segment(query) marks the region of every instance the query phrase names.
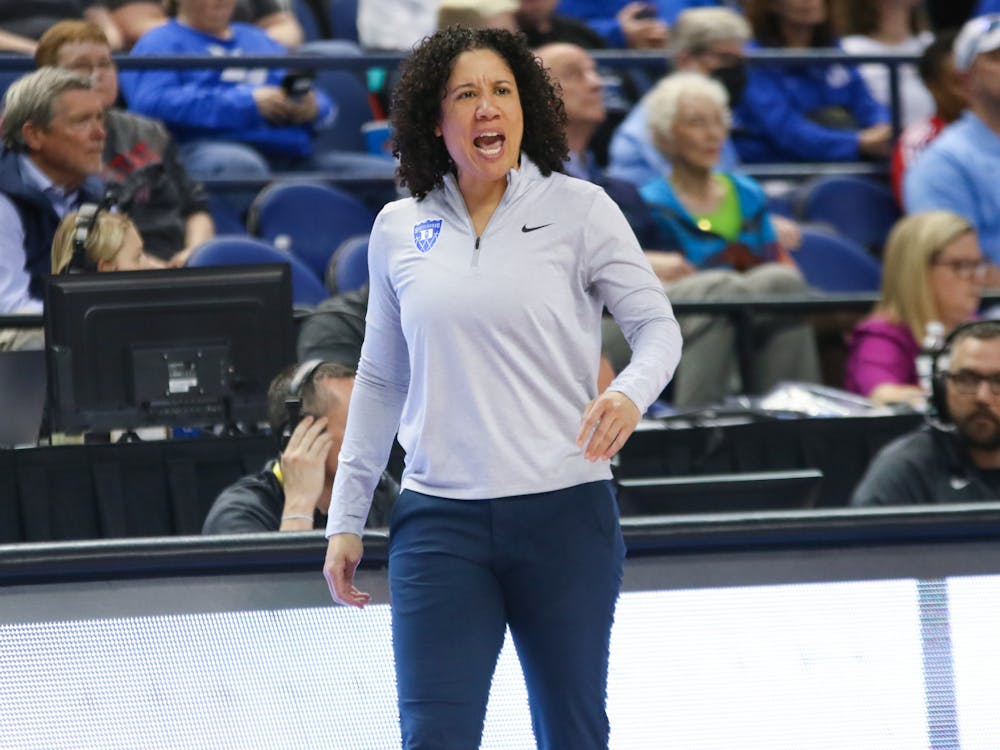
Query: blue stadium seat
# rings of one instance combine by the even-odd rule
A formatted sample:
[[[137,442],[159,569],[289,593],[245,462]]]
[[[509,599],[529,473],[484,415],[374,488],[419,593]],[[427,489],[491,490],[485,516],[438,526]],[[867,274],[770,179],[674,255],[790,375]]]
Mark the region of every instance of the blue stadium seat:
[[[216,235],[228,235],[247,234],[246,229],[231,201],[227,200],[216,192],[209,192],[208,197],[209,211],[212,217]]]
[[[342,241],[350,236],[370,232],[375,216],[355,197],[343,191],[323,184],[299,182],[272,183],[258,195],[251,208],[248,223],[251,233],[279,246],[287,241],[287,249],[313,271],[317,280],[324,279],[330,258]]]
[[[880,288],[881,268],[879,262],[862,247],[848,239],[835,234],[805,227],[802,232],[802,245],[791,254],[808,283],[815,288],[830,292],[876,291]]]
[[[884,242],[892,226],[902,215],[889,186],[869,178],[853,175],[832,175],[818,178],[802,186],[799,201],[799,218],[805,222],[826,224],[876,255],[880,256]]]
[[[321,39],[323,35],[319,23],[312,9],[305,0],[293,0],[292,5],[292,11],[303,30],[304,40],[307,42]]]
[[[313,145],[316,152],[333,150],[367,152],[367,146],[361,129],[364,124],[374,119],[366,84],[353,72],[341,70],[324,69],[317,71],[315,86],[327,94],[336,106],[336,116],[329,126],[316,129]]]
[[[358,0],[329,0],[329,16],[334,38],[358,41],[357,22],[357,14]]]
[[[795,207],[793,197],[788,193],[783,193],[778,195],[769,195],[767,199],[767,209],[773,215],[778,215],[789,218],[795,218]]]
[[[291,266],[291,274],[293,301],[296,305],[314,306],[329,296],[323,285],[314,275],[311,270],[297,259],[260,240],[249,237],[236,235],[220,235],[198,247],[189,258],[187,265],[192,267],[273,263],[285,263]]]
[[[332,294],[337,294],[357,289],[367,282],[369,278],[368,269],[368,251],[369,233],[352,236],[342,242],[331,257],[326,276],[326,284],[328,291]]]

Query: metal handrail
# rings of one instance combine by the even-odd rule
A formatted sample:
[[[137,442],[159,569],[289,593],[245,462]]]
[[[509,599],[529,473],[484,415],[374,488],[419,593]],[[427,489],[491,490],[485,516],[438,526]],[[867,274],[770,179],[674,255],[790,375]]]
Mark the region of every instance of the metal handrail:
[[[656,554],[677,555],[725,550],[731,552],[781,548],[826,548],[867,544],[934,543],[975,540],[994,540],[1000,537],[1000,503],[976,503],[884,508],[850,508],[752,512],[662,517],[632,517],[621,519],[629,556]],[[0,544],[0,587],[17,584],[185,575],[212,575],[320,569],[327,544],[322,531],[215,536],[188,536]],[[387,530],[365,530],[365,566],[382,567],[387,561]]]

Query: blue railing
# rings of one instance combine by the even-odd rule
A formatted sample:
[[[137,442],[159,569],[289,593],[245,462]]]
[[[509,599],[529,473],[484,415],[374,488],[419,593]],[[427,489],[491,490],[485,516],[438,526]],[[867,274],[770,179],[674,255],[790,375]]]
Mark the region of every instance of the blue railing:
[[[122,70],[176,69],[199,69],[232,67],[236,60],[248,67],[304,67],[358,71],[365,71],[373,67],[394,68],[406,57],[403,53],[367,53],[360,55],[306,55],[270,56],[250,55],[238,57],[156,56],[142,56],[116,55],[114,59]],[[848,64],[857,65],[871,63],[887,65],[889,73],[889,90],[894,129],[898,132],[900,104],[899,66],[917,63],[917,56],[901,54],[849,55],[835,48],[812,50],[808,52],[780,50],[753,50],[746,56],[750,66],[761,64],[787,66],[814,64]],[[616,50],[594,50],[591,55],[602,65],[614,68],[638,67],[653,73],[665,74],[670,64],[670,57],[658,52],[640,52]],[[0,71],[25,71],[33,69],[34,63],[31,58],[14,56],[0,57]]]
[[[335,69],[362,73],[372,68],[396,68],[406,56],[402,53],[366,53],[359,55],[342,54],[338,55],[298,54],[283,56],[246,55],[238,57],[186,56],[140,56],[116,55],[114,59],[121,70],[177,69],[181,70],[244,67]],[[790,66],[813,64],[859,64],[873,63],[887,65],[889,74],[890,109],[894,134],[901,130],[900,111],[899,65],[915,64],[918,58],[912,55],[849,55],[835,48],[808,51],[754,50],[747,54],[747,64]],[[743,166],[743,171],[759,179],[800,179],[826,174],[884,175],[888,172],[886,162],[865,162],[847,163],[807,162],[752,164]],[[657,75],[666,73],[671,63],[670,57],[659,52],[646,51],[596,50],[591,53],[600,65],[612,68],[639,68]],[[0,74],[9,71],[28,71],[34,68],[34,61],[29,57],[8,56],[0,58]],[[261,187],[263,183],[260,179],[250,184],[217,184],[211,179],[205,183],[211,188]],[[268,181],[280,180],[282,175],[273,175]]]

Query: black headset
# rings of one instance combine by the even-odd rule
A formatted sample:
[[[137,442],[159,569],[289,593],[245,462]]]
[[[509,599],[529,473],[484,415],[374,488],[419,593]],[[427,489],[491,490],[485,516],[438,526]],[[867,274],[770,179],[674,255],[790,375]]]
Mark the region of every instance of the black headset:
[[[281,439],[281,451],[284,452],[293,431],[302,417],[302,390],[306,383],[310,382],[316,372],[325,360],[318,358],[305,361],[298,365],[288,384],[287,393],[284,401],[286,413],[286,417]]]
[[[110,186],[98,203],[83,203],[77,211],[72,238],[72,254],[69,262],[61,273],[97,272],[97,265],[87,258],[87,242],[96,222],[100,212],[110,210],[118,201],[118,191]]]
[[[959,336],[963,336],[970,331],[986,325],[998,326],[998,320],[986,319],[963,323],[954,328],[945,339],[940,348],[933,353],[931,364],[931,383],[932,391],[930,397],[931,415],[944,425],[951,425],[951,418],[948,408],[946,383],[948,372],[941,363],[948,359],[954,342]]]

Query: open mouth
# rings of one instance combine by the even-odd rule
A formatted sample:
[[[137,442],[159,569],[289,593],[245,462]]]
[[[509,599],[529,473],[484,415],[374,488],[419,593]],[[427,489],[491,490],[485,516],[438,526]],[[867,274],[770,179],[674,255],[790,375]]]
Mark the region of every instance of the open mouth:
[[[497,155],[502,151],[505,141],[505,137],[502,133],[496,132],[485,132],[474,138],[473,143],[477,150],[485,156],[493,156]]]

